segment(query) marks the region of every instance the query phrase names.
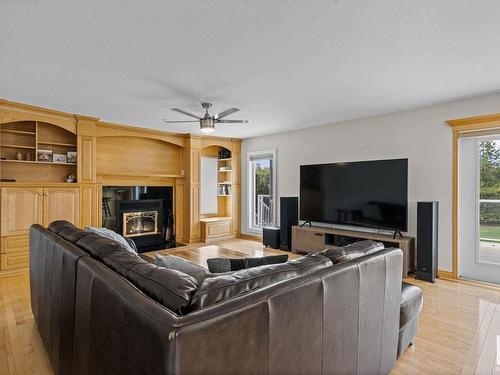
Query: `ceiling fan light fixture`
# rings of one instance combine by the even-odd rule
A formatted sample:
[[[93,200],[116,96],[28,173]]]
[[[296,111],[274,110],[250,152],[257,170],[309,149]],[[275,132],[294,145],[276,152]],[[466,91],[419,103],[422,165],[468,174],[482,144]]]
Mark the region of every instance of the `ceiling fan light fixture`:
[[[209,117],[208,118],[204,118],[200,119],[200,128],[201,132],[206,133],[213,133],[215,130],[215,125],[213,119],[214,118]]]
[[[207,134],[215,132],[215,123],[228,124],[244,124],[248,123],[248,120],[230,120],[224,119],[228,116],[234,113],[239,111],[239,109],[234,107],[228,109],[218,113],[212,115],[208,112],[212,105],[213,104],[204,102],[202,106],[205,111],[203,118],[197,115],[181,109],[177,108],[172,108],[173,111],[181,113],[188,116],[196,119],[196,121],[190,120],[182,120],[176,121],[162,120],[166,123],[184,123],[199,122],[201,132]]]

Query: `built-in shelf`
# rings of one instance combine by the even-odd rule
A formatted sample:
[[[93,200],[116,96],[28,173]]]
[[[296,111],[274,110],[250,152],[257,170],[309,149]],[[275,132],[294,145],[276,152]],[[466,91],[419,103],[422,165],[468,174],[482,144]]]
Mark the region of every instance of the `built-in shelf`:
[[[226,194],[218,194],[218,197],[231,197],[230,193],[229,195],[227,194]]]
[[[178,174],[148,174],[136,173],[120,172],[116,172],[115,176],[133,177],[152,178],[181,178],[185,176]],[[105,175],[107,174],[102,174]]]
[[[35,150],[37,148],[33,146],[18,145],[10,144],[1,144],[0,147],[11,148],[27,149],[31,149]]]
[[[218,171],[219,173],[232,172],[232,170],[221,170],[219,169]]]
[[[225,182],[218,182],[219,185],[231,185],[231,182],[227,181]]]
[[[73,147],[77,147],[77,145],[72,143],[67,143],[49,142],[39,141],[38,144],[41,145],[49,145],[58,146]]]
[[[17,163],[37,163],[36,161],[22,160],[14,160],[4,159],[0,159],[0,162]]]
[[[0,167],[0,178],[8,180],[23,181],[37,181],[45,183],[56,183],[66,180],[68,174],[76,175],[77,163],[56,161],[55,163],[52,158],[48,160],[37,160],[37,150],[50,149],[55,153],[64,154],[68,151],[77,151],[77,135],[57,125],[42,121],[14,121],[0,127],[1,140],[0,145],[1,152]],[[22,153],[22,160],[17,160],[18,155]]]
[[[75,166],[76,164],[77,163],[72,163],[52,162],[35,161],[25,160],[14,160],[4,159],[0,159],[0,162],[17,163],[39,164],[54,165],[58,165]]]
[[[37,161],[37,163],[42,164],[59,165],[67,165],[71,166],[71,165],[75,166],[78,164],[74,163],[70,163],[58,162],[51,162]]]
[[[18,134],[31,135],[35,135],[36,133],[37,132],[25,131],[18,130],[4,129],[0,129],[0,132],[3,133]]]
[[[218,161],[230,161],[233,159],[231,158],[224,158],[222,159],[218,159]]]

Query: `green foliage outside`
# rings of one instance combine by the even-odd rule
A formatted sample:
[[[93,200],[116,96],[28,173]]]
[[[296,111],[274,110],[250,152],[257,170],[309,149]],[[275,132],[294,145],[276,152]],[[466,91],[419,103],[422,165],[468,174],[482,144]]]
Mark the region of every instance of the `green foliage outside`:
[[[500,199],[500,145],[493,141],[482,141],[480,144],[480,199]],[[480,202],[480,238],[482,239],[496,242],[500,240],[500,204],[494,203]]]
[[[481,224],[480,227],[480,239],[484,241],[491,242],[500,242],[500,226],[498,225],[487,225]]]
[[[271,191],[270,182],[270,170],[271,170],[269,166],[263,166],[257,162],[255,170],[255,178],[256,196],[261,195],[269,195]]]

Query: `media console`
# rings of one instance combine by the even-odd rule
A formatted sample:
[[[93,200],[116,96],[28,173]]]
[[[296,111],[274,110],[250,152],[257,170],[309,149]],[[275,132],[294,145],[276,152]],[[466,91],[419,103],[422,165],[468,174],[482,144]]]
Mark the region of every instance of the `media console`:
[[[387,247],[395,247],[400,248],[403,252],[403,278],[407,276],[410,269],[414,268],[414,260],[415,256],[414,247],[414,237],[400,237],[394,238],[390,235],[332,228],[314,226],[308,227],[292,226],[292,252],[297,253],[314,253],[323,251],[326,247],[338,247],[362,240],[373,240],[381,242]]]

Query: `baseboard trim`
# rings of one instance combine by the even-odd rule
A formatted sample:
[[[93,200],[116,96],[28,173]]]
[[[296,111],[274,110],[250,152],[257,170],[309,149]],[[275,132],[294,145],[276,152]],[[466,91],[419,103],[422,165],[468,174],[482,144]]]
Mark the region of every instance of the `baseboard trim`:
[[[449,271],[442,270],[438,270],[438,277],[441,279],[445,280],[464,284],[472,286],[480,287],[498,291],[500,289],[500,285],[485,282],[469,279],[462,277],[457,278],[453,276],[453,273]]]
[[[262,236],[260,235],[255,235],[244,233],[240,233],[239,236],[239,238],[243,239],[256,241],[261,242],[262,242]]]
[[[449,271],[443,270],[438,269],[438,276],[439,278],[456,279],[453,276],[453,272]]]

